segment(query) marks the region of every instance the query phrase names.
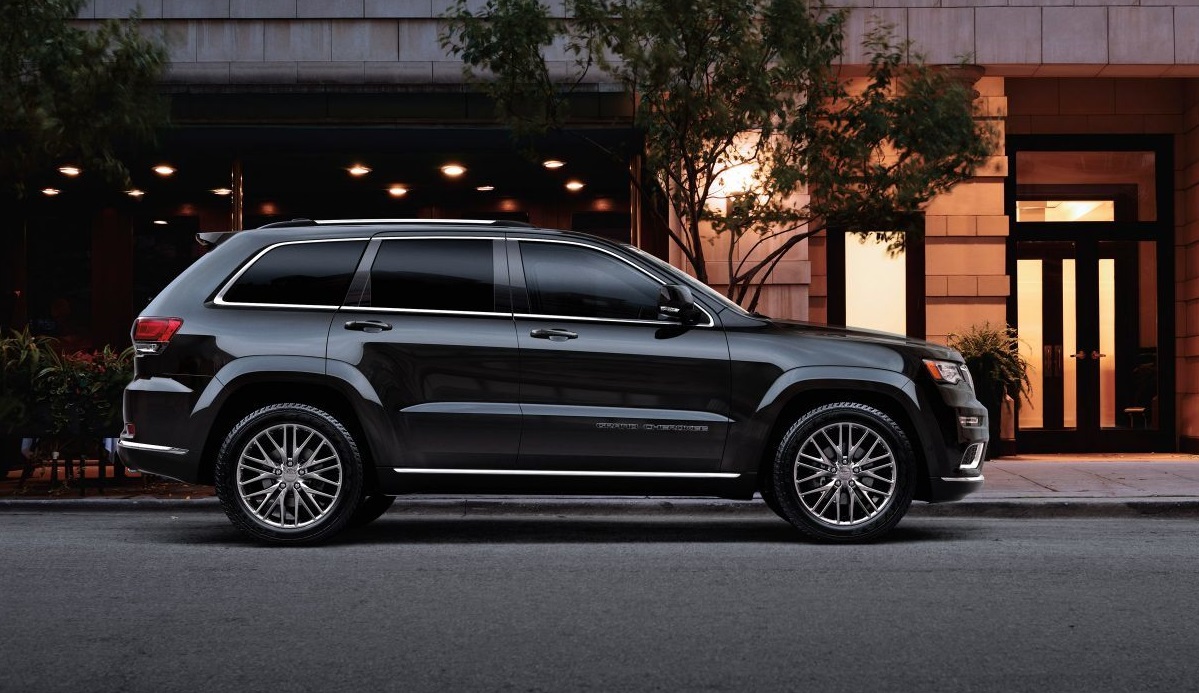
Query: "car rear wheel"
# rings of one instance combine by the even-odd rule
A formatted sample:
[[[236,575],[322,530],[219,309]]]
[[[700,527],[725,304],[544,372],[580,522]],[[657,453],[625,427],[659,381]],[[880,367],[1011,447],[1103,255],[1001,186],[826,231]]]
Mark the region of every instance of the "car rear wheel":
[[[779,443],[773,469],[774,493],[783,517],[810,538],[828,542],[864,542],[878,539],[895,527],[910,507],[915,488],[916,460],[910,441],[901,427],[883,411],[859,403],[841,402],[821,406],[808,412],[791,426]]]
[[[277,544],[313,544],[326,540],[347,526],[362,501],[362,459],[352,435],[336,418],[318,408],[296,403],[269,405],[250,414],[228,432],[219,452],[215,477],[217,494],[228,517],[238,529],[257,540]]]

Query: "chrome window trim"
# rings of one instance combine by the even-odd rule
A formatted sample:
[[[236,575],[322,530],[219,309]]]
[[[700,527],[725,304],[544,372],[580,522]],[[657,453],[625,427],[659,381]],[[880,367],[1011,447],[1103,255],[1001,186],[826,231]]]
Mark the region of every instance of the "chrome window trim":
[[[218,306],[267,308],[334,310],[338,309],[340,305],[288,304],[258,303],[225,301],[224,296],[240,277],[259,261],[265,254],[278,247],[289,245],[346,242],[370,242],[371,237],[357,237],[353,238],[319,239],[284,241],[267,246],[254,255],[238,272],[223,285],[213,300],[214,304]]]
[[[708,320],[706,324],[685,325],[676,321],[660,321],[633,319],[587,317],[582,316],[527,314],[517,314],[516,317],[556,320],[579,320],[591,322],[609,322],[633,324],[673,325],[698,328],[710,328],[715,326],[715,321],[711,313],[701,304],[697,302],[696,305]],[[575,246],[604,253],[629,266],[648,277],[660,286],[669,284],[628,259],[606,248],[568,239],[549,239],[510,234],[507,240],[519,243],[526,242],[552,243]],[[528,289],[527,271],[526,273],[526,293]]]
[[[589,477],[673,478],[693,478],[732,479],[740,477],[740,473],[654,472],[577,471],[571,470],[527,470],[505,469],[469,469],[447,468],[410,468],[396,467],[392,469],[397,473],[428,474],[474,475],[534,476]]]
[[[509,318],[513,317],[513,313],[503,312],[461,311],[430,309],[391,308],[367,306],[356,306],[346,305],[339,309],[344,312],[361,312],[365,313],[376,312],[407,314],[448,315],[470,317],[496,317]]]

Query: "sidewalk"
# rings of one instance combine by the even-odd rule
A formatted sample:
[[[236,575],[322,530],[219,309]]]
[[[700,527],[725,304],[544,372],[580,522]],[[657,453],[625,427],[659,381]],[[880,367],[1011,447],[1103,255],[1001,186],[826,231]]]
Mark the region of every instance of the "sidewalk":
[[[989,461],[984,465],[985,488],[961,502],[933,505],[914,503],[910,514],[917,516],[1088,517],[1143,515],[1165,515],[1177,517],[1199,517],[1199,455],[1137,453],[1101,455],[1021,455]],[[721,513],[770,513],[762,503],[705,498],[648,498],[540,496],[438,496],[403,496],[391,512],[403,514],[570,514],[587,515]],[[135,508],[216,508],[212,489],[154,479],[147,483],[135,477],[121,486],[111,485],[102,489],[88,488],[83,499],[73,487],[50,489],[48,484],[30,482],[23,493],[16,493],[15,480],[0,482],[0,510],[58,508],[62,509]]]

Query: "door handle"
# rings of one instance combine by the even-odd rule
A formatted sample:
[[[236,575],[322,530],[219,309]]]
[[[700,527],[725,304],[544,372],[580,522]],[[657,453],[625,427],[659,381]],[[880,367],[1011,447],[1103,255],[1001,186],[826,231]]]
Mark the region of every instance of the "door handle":
[[[1086,351],[1080,350],[1075,354],[1071,354],[1069,358],[1074,358],[1082,360],[1085,360],[1087,357]]]
[[[1107,355],[1099,352],[1096,350],[1091,352],[1091,359],[1097,360],[1101,358],[1105,358]]]
[[[550,339],[548,340],[559,342],[577,338],[578,334],[568,330],[556,328],[542,328],[538,329],[533,329],[530,333],[530,337],[540,339]]]
[[[345,329],[373,333],[390,330],[393,329],[391,325],[382,321],[370,320],[364,320],[360,321],[349,321],[344,324]]]

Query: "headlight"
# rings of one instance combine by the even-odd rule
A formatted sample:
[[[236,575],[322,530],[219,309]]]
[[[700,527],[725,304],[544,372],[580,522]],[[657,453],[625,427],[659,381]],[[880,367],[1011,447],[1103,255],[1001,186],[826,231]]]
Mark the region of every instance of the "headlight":
[[[972,377],[964,364],[946,361],[931,360],[925,359],[924,363],[929,373],[936,382],[944,384],[955,385],[965,382],[968,386],[973,387]]]

